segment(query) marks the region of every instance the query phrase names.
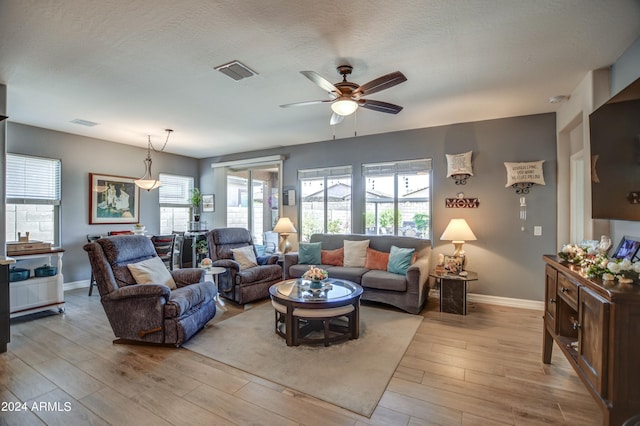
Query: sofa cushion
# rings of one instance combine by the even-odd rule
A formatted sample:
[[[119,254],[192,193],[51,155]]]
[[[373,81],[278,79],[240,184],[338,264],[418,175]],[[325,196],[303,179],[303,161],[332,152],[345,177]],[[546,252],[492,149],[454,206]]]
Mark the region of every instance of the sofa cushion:
[[[344,248],[341,248],[333,250],[321,250],[321,263],[324,265],[343,266]]]
[[[327,266],[326,269],[328,273],[329,278],[343,279],[354,282],[359,284],[363,275],[369,271],[369,270],[365,268],[347,267]]]
[[[232,249],[233,257],[235,261],[239,263],[240,267],[240,270],[248,269],[254,267],[258,265],[253,246],[249,245],[243,247]]]
[[[321,243],[300,243],[298,251],[298,261],[300,264],[313,265],[318,265],[322,263],[321,254]]]
[[[169,299],[165,305],[164,310],[164,318],[178,318],[188,312],[199,307],[203,303],[210,301],[216,296],[217,292],[215,285],[211,282],[200,282],[181,287],[172,291]]]
[[[171,289],[176,289],[176,284],[171,274],[166,267],[164,263],[160,258],[156,256],[140,262],[128,264],[127,267],[138,284],[160,284],[165,285]]]
[[[407,290],[407,281],[405,276],[384,271],[376,270],[371,270],[363,275],[360,284],[362,287],[367,288],[403,292]]]
[[[415,250],[414,248],[400,248],[395,246],[391,246],[387,268],[387,271],[393,273],[402,275],[406,275],[407,270],[411,264]]]
[[[236,275],[236,283],[241,285],[246,284],[252,285],[260,282],[264,282],[278,280],[278,281],[282,280],[282,268],[276,264],[270,264],[266,265],[262,265],[255,267],[238,271]],[[308,265],[304,267],[308,269]]]
[[[389,260],[389,253],[375,250],[367,247],[367,255],[366,259],[365,268],[369,269],[373,269],[386,271]]]
[[[361,268],[365,267],[367,251],[366,250],[369,246],[370,240],[353,241],[351,240],[344,240],[344,258],[343,262],[345,267],[352,267]]]

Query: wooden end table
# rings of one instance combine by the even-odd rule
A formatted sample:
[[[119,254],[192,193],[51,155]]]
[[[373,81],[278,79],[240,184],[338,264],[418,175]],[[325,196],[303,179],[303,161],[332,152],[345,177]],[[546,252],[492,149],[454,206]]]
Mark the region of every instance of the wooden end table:
[[[467,282],[474,281],[478,280],[478,274],[475,272],[468,271],[466,276],[432,271],[430,275],[440,282],[440,311],[450,313],[465,315],[467,314]]]

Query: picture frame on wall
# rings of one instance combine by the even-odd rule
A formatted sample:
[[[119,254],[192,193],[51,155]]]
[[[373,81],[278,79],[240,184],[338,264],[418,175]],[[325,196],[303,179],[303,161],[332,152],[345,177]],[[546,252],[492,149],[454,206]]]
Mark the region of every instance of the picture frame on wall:
[[[627,259],[631,261],[635,261],[638,260],[637,255],[640,248],[640,239],[633,237],[628,236],[624,236],[621,240],[616,249],[612,257],[618,259]]]
[[[89,173],[90,186],[89,203],[89,224],[134,224],[139,222],[140,198],[140,191],[134,182],[135,178],[102,174],[94,173]]]
[[[202,211],[205,212],[215,212],[215,195],[213,194],[208,194],[206,195],[202,195]]]

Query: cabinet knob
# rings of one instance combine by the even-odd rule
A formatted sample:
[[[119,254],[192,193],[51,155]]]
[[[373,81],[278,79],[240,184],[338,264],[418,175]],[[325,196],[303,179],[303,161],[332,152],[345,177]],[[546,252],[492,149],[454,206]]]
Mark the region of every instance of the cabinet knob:
[[[550,298],[549,301],[550,305],[551,304],[556,302],[556,299],[554,298]]]
[[[561,291],[562,293],[566,293],[569,289],[564,287],[561,287]]]
[[[574,323],[573,321],[573,329],[576,330],[580,329],[581,328],[581,324],[579,322],[575,321]]]

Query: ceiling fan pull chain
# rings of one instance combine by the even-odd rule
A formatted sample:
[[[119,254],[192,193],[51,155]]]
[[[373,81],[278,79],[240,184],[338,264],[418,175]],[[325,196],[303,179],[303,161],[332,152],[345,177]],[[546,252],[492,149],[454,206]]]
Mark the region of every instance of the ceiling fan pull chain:
[[[356,112],[354,114],[354,137],[357,137],[357,109]]]

